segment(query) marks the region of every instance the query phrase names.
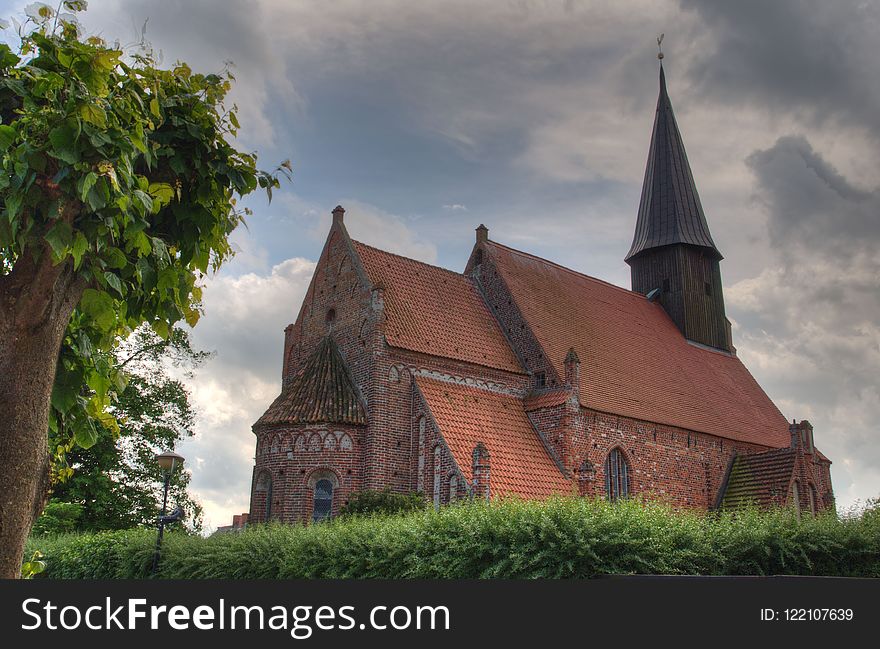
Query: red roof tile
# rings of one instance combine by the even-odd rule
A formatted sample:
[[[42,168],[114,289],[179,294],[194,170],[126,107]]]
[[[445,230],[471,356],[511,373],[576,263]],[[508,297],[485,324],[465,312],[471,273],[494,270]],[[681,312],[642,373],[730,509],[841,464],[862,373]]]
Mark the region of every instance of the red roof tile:
[[[758,454],[740,455],[734,458],[721,504],[724,509],[734,509],[751,504],[764,507],[785,502],[793,475],[796,457],[794,449],[777,449]]]
[[[548,392],[530,395],[524,399],[524,410],[531,411],[543,408],[555,407],[565,403],[568,399],[570,395],[569,389],[563,390],[555,390]]]
[[[641,295],[490,241],[486,248],[517,305],[559,376],[564,376],[564,358],[573,345],[581,361],[581,403],[592,409],[774,447],[788,447],[790,440],[787,421],[737,357],[696,346],[686,340],[659,304],[649,302]]]
[[[478,442],[484,442],[490,454],[490,491],[492,496],[513,494],[525,498],[542,498],[556,493],[569,494],[572,488],[571,482],[562,474],[528,419],[521,400],[515,397],[468,386],[438,381],[417,376],[416,383],[430,409],[434,419],[457,464],[468,479],[472,477],[472,452]]]
[[[385,288],[386,338],[390,345],[410,350],[506,370],[522,373],[521,367],[498,325],[472,281],[464,275],[376,249],[358,242],[353,242],[370,281],[374,286],[381,285]]]

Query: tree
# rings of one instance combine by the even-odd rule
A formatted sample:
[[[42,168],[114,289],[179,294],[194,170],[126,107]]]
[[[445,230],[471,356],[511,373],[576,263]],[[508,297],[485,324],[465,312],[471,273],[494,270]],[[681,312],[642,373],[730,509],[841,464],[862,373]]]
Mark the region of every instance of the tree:
[[[20,44],[16,51],[0,43],[0,341],[0,552],[0,578],[19,576],[24,541],[46,501],[53,458],[58,479],[70,476],[65,455],[77,445],[88,448],[98,440],[97,422],[115,433],[118,427],[110,409],[115,394],[124,389],[125,376],[114,369],[105,352],[144,322],[165,338],[174,323],[184,319],[193,326],[200,315],[200,278],[230,257],[229,235],[248,212],[236,207],[237,199],[263,186],[269,193],[289,171],[289,162],[270,173],[257,170],[255,155],[237,151],[229,141],[239,129],[235,105],[228,110],[223,103],[232,81],[230,73],[196,75],[185,63],[161,70],[147,47],[127,56],[95,37],[81,39],[76,21],[42,4],[19,32]],[[84,0],[64,0],[62,8],[75,12],[85,8]],[[57,442],[47,454],[47,428]]]
[[[155,454],[163,450],[174,450],[176,445],[192,434],[195,417],[185,385],[169,373],[173,366],[190,373],[210,354],[192,349],[187,331],[175,327],[165,340],[147,327],[141,327],[113,353],[113,362],[118,370],[126,373],[128,383],[111,410],[120,424],[118,437],[107,427],[99,426],[97,442],[88,448],[78,447],[67,453],[67,460],[73,472],[69,478],[53,486],[49,504],[34,526],[34,533],[59,531],[66,525],[70,530],[85,531],[113,530],[155,525],[162,503],[162,473],[155,460]],[[185,510],[187,527],[196,530],[201,529],[201,506],[188,495],[189,474],[176,471],[172,477],[169,501]],[[76,518],[64,505],[76,507]]]

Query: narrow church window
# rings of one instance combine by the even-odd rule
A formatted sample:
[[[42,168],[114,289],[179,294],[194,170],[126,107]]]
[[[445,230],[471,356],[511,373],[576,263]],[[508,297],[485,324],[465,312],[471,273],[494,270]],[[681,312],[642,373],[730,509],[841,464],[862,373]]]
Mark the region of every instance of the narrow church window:
[[[255,499],[258,503],[261,496],[264,504],[263,516],[263,522],[268,522],[271,516],[272,494],[272,478],[269,472],[264,470],[259,474],[255,488]]]
[[[439,509],[441,501],[441,449],[438,444],[434,451],[433,502],[435,509]]]
[[[424,479],[425,457],[424,458],[425,443],[426,421],[424,417],[421,417],[418,422],[419,430],[418,455],[417,464],[417,491],[424,494],[424,487],[425,489]]]
[[[789,499],[789,504],[799,516],[800,513],[799,492],[799,481],[795,479],[792,483],[791,488]]]
[[[453,474],[449,479],[449,503],[454,502],[457,498],[458,480],[457,475]]]
[[[332,482],[325,478],[319,480],[315,483],[314,492],[313,514],[312,518],[314,522],[319,522],[330,518],[332,510],[333,488]]]
[[[810,509],[811,512],[814,516],[817,512],[817,494],[815,486],[810,483],[808,492]]]
[[[623,454],[619,448],[615,448],[609,454],[605,462],[605,472],[606,494],[609,500],[614,501],[619,499],[628,497],[629,493],[629,473],[628,466]]]
[[[332,309],[329,309],[326,315],[326,323],[331,324],[335,321],[336,317],[336,313],[335,309],[331,308]]]
[[[546,372],[536,372],[535,375],[536,383],[539,388],[543,388],[547,386]]]

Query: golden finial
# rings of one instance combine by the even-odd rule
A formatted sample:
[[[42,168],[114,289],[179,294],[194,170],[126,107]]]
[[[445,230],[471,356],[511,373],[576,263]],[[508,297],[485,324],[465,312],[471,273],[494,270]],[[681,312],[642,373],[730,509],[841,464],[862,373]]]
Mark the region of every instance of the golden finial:
[[[662,51],[662,42],[664,38],[665,33],[661,33],[657,38],[658,52],[658,56],[657,54],[658,59],[662,61],[664,57],[664,55]]]

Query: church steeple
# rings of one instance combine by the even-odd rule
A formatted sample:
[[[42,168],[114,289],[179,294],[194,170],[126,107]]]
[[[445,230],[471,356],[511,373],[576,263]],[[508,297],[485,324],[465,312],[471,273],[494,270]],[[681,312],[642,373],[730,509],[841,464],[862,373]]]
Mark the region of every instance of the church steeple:
[[[667,91],[665,75],[661,61],[660,70],[660,90],[633,242],[625,260],[631,267],[632,289],[645,295],[658,288],[658,300],[687,339],[698,343],[728,351],[732,350],[729,323],[725,316],[719,261],[723,258],[711,236]]]
[[[667,91],[664,69],[660,64],[660,89],[645,176],[634,237],[631,248],[626,257],[627,262],[640,253],[651,248],[680,243],[685,243],[706,248],[707,253],[722,258],[713,241],[710,233]]]

